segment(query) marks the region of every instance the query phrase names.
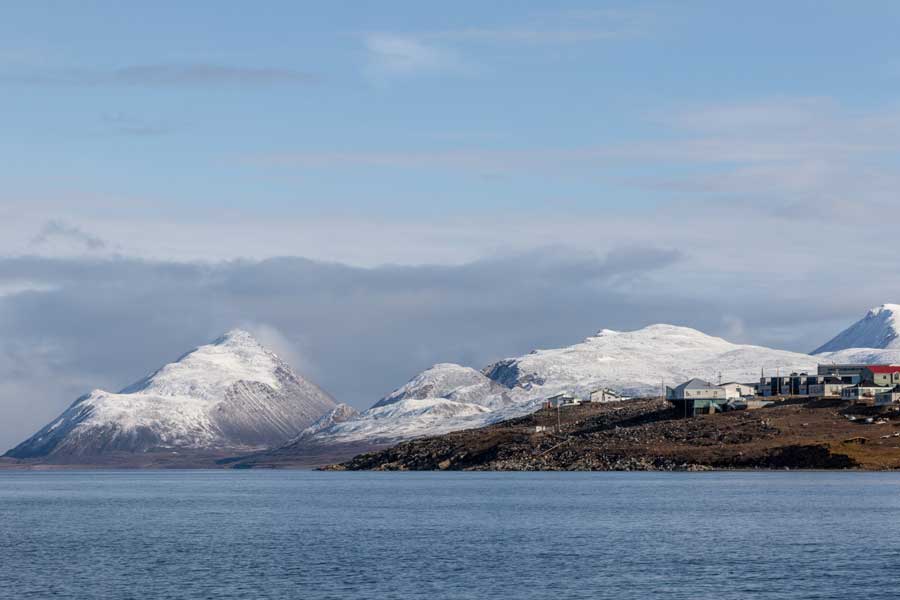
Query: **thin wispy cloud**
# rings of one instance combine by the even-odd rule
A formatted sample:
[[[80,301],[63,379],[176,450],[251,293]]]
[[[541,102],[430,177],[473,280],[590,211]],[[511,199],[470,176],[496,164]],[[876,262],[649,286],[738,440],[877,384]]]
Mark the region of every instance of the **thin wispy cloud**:
[[[0,73],[0,83],[31,85],[86,86],[184,87],[240,86],[301,85],[316,83],[320,78],[310,73],[287,68],[251,67],[216,64],[146,64],[110,69],[71,67],[54,69],[10,70]]]
[[[101,123],[113,132],[121,135],[141,137],[165,135],[174,131],[174,128],[168,125],[143,119],[130,114],[115,112],[117,113],[106,113],[101,116]]]
[[[556,12],[517,24],[481,25],[440,30],[367,33],[362,38],[367,51],[366,74],[371,78],[382,81],[391,77],[431,72],[452,71],[462,72],[475,70],[479,62],[470,56],[468,46],[482,44],[577,44],[621,39],[643,34],[648,30],[649,22],[645,13],[638,11],[607,11]]]

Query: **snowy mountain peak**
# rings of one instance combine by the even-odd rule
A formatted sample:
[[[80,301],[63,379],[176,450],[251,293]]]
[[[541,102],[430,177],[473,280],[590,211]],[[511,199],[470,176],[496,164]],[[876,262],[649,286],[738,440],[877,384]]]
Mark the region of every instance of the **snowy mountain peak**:
[[[281,370],[291,370],[276,355],[265,348],[248,332],[236,328],[208,344],[200,346],[183,355],[174,362],[167,364],[143,379],[121,390],[122,395],[141,391],[166,396],[187,396],[203,399],[217,398],[238,381],[256,381],[278,390],[280,383],[276,373]]]
[[[438,363],[417,375],[412,379],[377,402],[372,408],[393,404],[406,400],[421,400],[431,398],[439,398],[484,406],[499,406],[507,403],[503,388],[475,369],[452,363]]]
[[[329,395],[292,371],[290,367],[256,341],[251,334],[241,330],[232,330],[209,344],[198,347],[117,393],[97,389],[79,398],[55,421],[9,452],[10,456],[21,458],[54,455],[69,456],[102,454],[109,451],[134,452],[171,448],[209,450],[229,448],[252,448],[285,443],[336,405]]]
[[[865,316],[832,339],[814,351],[813,354],[839,351],[853,348],[900,349],[900,304],[884,304],[870,309]]]
[[[890,313],[894,315],[900,312],[900,304],[885,303],[877,307],[870,309],[867,314],[870,316],[877,316],[881,314],[886,312]]]

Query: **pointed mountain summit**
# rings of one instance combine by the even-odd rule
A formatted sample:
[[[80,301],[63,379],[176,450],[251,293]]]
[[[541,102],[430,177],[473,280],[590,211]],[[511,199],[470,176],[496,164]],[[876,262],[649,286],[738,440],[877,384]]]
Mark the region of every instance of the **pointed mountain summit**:
[[[289,366],[264,347],[248,331],[232,330],[209,344],[201,346],[117,393],[95,390],[79,398],[58,418],[8,453],[12,458],[85,457],[117,452],[181,451],[190,450],[212,451],[266,447],[283,444],[336,406],[334,400],[320,388],[293,372]]]
[[[843,331],[825,344],[815,350],[812,354],[819,354],[857,348],[888,349],[900,349],[900,304],[884,304],[870,310],[864,317]]]

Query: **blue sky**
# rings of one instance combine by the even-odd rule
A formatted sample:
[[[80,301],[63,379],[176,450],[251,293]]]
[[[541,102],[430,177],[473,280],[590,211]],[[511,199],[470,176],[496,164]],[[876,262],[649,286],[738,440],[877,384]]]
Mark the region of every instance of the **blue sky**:
[[[125,214],[187,218],[213,210],[264,216],[356,215],[398,218],[567,212],[595,216],[609,210],[636,211],[684,199],[685,194],[656,188],[659,177],[714,173],[735,166],[709,156],[687,162],[674,155],[648,160],[646,149],[624,150],[622,146],[684,143],[705,133],[679,122],[680,115],[723,107],[819,102],[842,114],[894,109],[900,74],[895,38],[900,10],[894,3],[867,3],[864,10],[851,4],[814,2],[725,4],[713,2],[631,3],[455,3],[451,13],[423,3],[271,3],[252,9],[238,3],[31,3],[9,7],[0,29],[0,111],[5,115],[0,153],[6,192],[30,199],[70,196],[106,198]],[[71,217],[94,210],[89,201]]]
[[[10,3],[0,21],[0,413],[0,445],[15,443],[91,388],[119,389],[163,363],[235,326],[248,327],[341,400],[363,409],[431,363],[449,361],[475,366],[536,348],[571,344],[602,328],[633,328],[660,321],[686,325],[732,340],[804,351],[818,346],[874,305],[900,301],[900,269],[892,237],[900,184],[900,5],[894,2],[478,2],[430,3],[44,2]]]

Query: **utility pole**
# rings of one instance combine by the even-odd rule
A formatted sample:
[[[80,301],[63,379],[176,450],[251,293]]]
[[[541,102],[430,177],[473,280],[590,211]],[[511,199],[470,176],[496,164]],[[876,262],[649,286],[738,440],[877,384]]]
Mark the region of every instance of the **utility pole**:
[[[558,424],[557,422],[558,429],[558,433],[561,434],[561,428],[560,407],[560,402],[558,398],[557,401],[557,416]]]

